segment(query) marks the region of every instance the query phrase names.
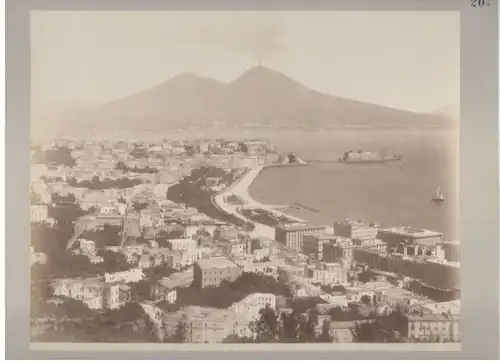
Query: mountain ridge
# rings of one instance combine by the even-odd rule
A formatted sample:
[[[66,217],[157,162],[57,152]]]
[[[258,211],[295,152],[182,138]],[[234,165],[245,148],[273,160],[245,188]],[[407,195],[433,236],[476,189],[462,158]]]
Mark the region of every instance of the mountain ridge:
[[[420,113],[392,108],[340,97],[319,92],[306,87],[283,73],[260,65],[249,69],[229,83],[223,83],[211,78],[199,76],[191,72],[185,72],[147,89],[125,97],[81,110],[68,112],[50,122],[53,127],[69,129],[88,128],[123,128],[133,130],[139,128],[156,128],[181,127],[185,125],[218,125],[222,124],[238,127],[251,126],[295,127],[302,128],[356,126],[385,127],[431,127],[452,125],[451,117],[441,112]]]

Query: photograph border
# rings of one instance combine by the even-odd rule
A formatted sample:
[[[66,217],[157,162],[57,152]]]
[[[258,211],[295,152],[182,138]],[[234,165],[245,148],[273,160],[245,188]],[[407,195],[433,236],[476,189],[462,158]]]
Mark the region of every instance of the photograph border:
[[[293,0],[288,1],[200,0],[6,0],[6,247],[6,359],[166,359],[401,359],[494,359],[499,357],[499,279],[498,148],[498,3],[494,1],[482,8],[471,6],[470,0]],[[332,344],[328,347],[314,344],[288,344],[285,348],[278,344],[223,344],[219,345],[183,344],[174,347],[168,344],[140,344],[70,343],[30,344],[29,307],[29,221],[29,194],[30,46],[30,14],[32,10],[240,10],[277,10],[372,11],[389,10],[412,11],[438,11],[451,10],[460,12],[461,64],[460,196],[461,246],[462,255],[461,272],[461,344]]]

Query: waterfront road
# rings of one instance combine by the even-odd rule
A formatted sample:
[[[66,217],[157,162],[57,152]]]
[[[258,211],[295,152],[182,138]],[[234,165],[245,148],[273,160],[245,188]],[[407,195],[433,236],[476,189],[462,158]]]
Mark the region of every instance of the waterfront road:
[[[214,196],[213,201],[219,208],[241,219],[254,224],[255,228],[250,234],[252,238],[257,237],[266,237],[274,239],[275,235],[274,228],[251,220],[246,217],[239,212],[237,208],[241,208],[241,205],[234,205],[226,202],[226,198],[231,195],[234,195],[244,201],[244,208],[262,209],[279,215],[283,215],[290,219],[294,219],[300,222],[301,220],[285,214],[273,209],[269,206],[263,204],[256,201],[249,195],[248,188],[264,168],[266,166],[260,166],[249,170],[237,181],[230,187],[218,194]]]

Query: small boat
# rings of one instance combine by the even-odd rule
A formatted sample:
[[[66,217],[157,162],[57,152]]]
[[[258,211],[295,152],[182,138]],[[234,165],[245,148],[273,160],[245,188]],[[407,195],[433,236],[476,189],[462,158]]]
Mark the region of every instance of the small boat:
[[[440,188],[437,188],[436,193],[432,199],[435,201],[440,202],[444,201],[444,197],[442,192]]]

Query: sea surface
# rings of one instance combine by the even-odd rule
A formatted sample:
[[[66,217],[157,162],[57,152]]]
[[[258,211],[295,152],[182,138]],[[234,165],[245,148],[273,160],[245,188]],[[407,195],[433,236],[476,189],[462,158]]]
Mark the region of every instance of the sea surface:
[[[286,204],[297,203],[318,211],[290,209],[288,213],[315,223],[332,225],[334,221],[346,219],[361,220],[379,223],[382,227],[409,226],[443,232],[447,240],[459,239],[458,183],[459,147],[459,130],[427,129],[423,130],[352,130],[312,131],[292,131],[273,135],[272,139],[282,151],[293,151],[302,159],[313,160],[307,166],[272,168],[265,169],[249,188],[250,195],[259,202],[271,204]],[[373,164],[344,164],[335,162],[346,150],[372,149],[403,156],[401,161]],[[440,204],[431,200],[439,186],[446,200]]]

